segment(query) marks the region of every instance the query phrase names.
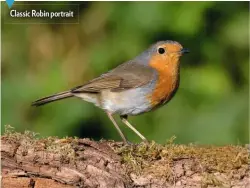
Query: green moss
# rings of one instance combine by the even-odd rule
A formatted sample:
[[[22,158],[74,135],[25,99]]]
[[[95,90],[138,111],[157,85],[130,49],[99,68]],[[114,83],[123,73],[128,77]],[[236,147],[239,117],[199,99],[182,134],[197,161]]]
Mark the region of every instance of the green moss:
[[[22,141],[28,143],[26,144],[31,144],[35,142],[37,138],[37,135],[39,134],[30,131],[26,131],[23,133],[15,132],[14,127],[13,127],[9,125],[5,125],[5,132],[4,136],[5,136],[7,141],[10,142],[18,142]]]
[[[220,184],[218,180],[211,175],[215,172],[224,173],[244,173],[248,169],[249,161],[249,154],[247,148],[239,146],[225,146],[221,147],[215,146],[199,146],[191,144],[189,145],[180,145],[174,144],[174,138],[172,138],[164,145],[157,144],[153,141],[149,143],[142,143],[138,145],[128,145],[121,147],[113,147],[116,153],[122,156],[122,160],[125,165],[130,172],[136,172],[137,175],[142,174],[149,173],[159,177],[160,176],[166,177],[169,181],[174,180],[175,175],[172,168],[176,161],[179,161],[185,159],[190,159],[194,162],[191,170],[195,172],[206,174],[204,180],[208,185],[208,181],[214,185]],[[240,168],[244,170],[239,171]]]
[[[214,174],[208,173],[203,173],[201,185],[202,188],[206,188],[210,186],[222,187],[226,187],[224,185],[224,182],[220,181]]]
[[[123,164],[126,166],[127,174],[136,173],[137,175],[148,174],[158,177],[163,177],[170,182],[175,182],[176,175],[173,169],[176,163],[186,159],[185,164],[190,163],[192,172],[201,174],[202,178],[201,182],[203,187],[206,187],[210,185],[222,186],[221,181],[216,178],[213,173],[225,173],[234,178],[241,179],[249,170],[250,159],[248,151],[246,147],[238,146],[232,146],[232,145],[220,147],[216,146],[199,146],[191,144],[187,145],[180,145],[174,144],[175,137],[173,137],[163,145],[158,144],[153,141],[149,143],[142,143],[135,145],[126,145],[115,142],[101,140],[100,142],[105,142],[110,145],[117,154],[121,156]],[[75,160],[75,152],[74,147],[78,142],[78,138],[67,138],[60,139],[56,137],[51,137],[38,139],[37,134],[26,130],[23,134],[15,132],[13,127],[9,126],[6,126],[6,130],[4,136],[7,141],[20,144],[25,148],[33,148],[59,154],[62,162],[68,163]]]
[[[35,152],[37,150],[44,150],[53,153],[59,154],[62,162],[69,162],[70,160],[74,160],[75,156],[75,152],[72,146],[75,143],[76,139],[66,137],[62,139],[55,137],[42,138],[40,139],[36,136],[39,134],[30,131],[26,131],[23,133],[15,132],[14,128],[9,125],[8,125],[6,126],[5,127],[5,132],[4,137],[7,142],[21,144],[23,148],[27,150],[29,148],[34,148]]]

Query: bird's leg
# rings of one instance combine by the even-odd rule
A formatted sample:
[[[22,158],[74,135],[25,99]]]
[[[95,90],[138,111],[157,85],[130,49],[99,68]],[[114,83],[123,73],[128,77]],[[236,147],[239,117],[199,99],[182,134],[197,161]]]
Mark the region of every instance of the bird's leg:
[[[127,117],[128,116],[120,116],[121,119],[124,124],[126,125],[138,135],[143,141],[148,142],[146,138],[138,131],[128,122]]]
[[[118,125],[114,119],[111,113],[107,112],[106,112],[109,118],[112,122],[120,135],[124,142],[124,143],[128,143],[126,138],[124,134],[122,132]]]

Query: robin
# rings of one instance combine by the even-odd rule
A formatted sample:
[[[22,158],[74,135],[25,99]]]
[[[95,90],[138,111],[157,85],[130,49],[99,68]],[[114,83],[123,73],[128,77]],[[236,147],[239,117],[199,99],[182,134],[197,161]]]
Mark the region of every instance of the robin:
[[[127,140],[113,117],[114,114],[119,114],[122,122],[135,132],[143,141],[147,141],[145,137],[130,124],[128,120],[128,116],[141,114],[152,110],[165,104],[172,99],[178,89],[180,78],[180,57],[185,53],[189,53],[188,49],[183,48],[181,44],[175,41],[166,40],[168,41],[160,41],[154,44],[135,58],[126,62],[94,79],[91,80],[83,85],[76,87],[70,90],[55,94],[38,100],[32,103],[33,106],[40,106],[52,102],[71,97],[77,97],[93,104],[104,110],[109,118],[112,122],[125,143]]]

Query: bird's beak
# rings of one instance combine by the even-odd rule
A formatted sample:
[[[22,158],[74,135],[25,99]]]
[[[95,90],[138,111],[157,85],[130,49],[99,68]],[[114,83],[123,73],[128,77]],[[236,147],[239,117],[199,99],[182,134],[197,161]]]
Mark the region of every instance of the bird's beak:
[[[190,52],[189,49],[185,48],[183,48],[180,52],[182,53],[180,54],[189,53]]]

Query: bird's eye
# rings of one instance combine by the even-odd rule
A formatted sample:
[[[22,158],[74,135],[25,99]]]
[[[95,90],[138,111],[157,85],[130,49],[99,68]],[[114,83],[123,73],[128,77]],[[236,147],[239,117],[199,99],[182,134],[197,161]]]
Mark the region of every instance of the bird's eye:
[[[163,48],[159,48],[158,51],[159,54],[164,54],[165,53],[165,49]]]

